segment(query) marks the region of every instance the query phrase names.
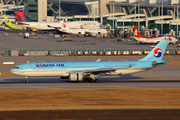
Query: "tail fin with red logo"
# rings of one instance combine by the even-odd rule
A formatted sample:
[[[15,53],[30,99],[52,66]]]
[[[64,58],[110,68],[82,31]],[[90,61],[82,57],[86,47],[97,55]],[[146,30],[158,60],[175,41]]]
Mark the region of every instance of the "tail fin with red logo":
[[[162,39],[149,53],[148,55],[138,61],[162,61],[162,58],[166,50],[166,48],[169,42],[169,39]]]
[[[135,37],[145,37],[141,35],[139,31],[137,31],[137,27],[135,25],[134,28],[134,33]]]
[[[24,12],[18,11],[14,11],[16,18],[18,22],[35,22],[32,20],[23,13]]]

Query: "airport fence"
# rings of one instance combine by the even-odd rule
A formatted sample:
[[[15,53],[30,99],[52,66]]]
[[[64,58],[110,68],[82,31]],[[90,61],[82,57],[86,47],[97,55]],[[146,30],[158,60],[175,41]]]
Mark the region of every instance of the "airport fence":
[[[77,55],[145,55],[149,53],[152,49],[25,49],[21,50],[15,50],[18,51],[16,56],[24,56],[22,55],[31,56],[50,56],[59,54],[68,55],[72,55],[70,56]],[[170,55],[180,55],[180,49],[166,49],[165,54]],[[7,55],[12,56],[12,50],[4,50],[4,55]]]

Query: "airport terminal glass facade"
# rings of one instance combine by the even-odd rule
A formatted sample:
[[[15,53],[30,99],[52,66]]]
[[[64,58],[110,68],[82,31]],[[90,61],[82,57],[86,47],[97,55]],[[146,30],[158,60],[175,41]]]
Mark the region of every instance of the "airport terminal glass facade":
[[[61,16],[65,16],[68,15],[66,16],[81,15],[88,15],[89,13],[88,7],[84,4],[74,4],[71,2],[61,2],[60,7],[60,12]],[[59,14],[59,4],[58,0],[56,3],[53,3],[49,0],[48,3],[47,7],[48,7],[51,12],[54,16],[58,16]]]
[[[118,15],[121,16],[125,16],[137,14],[139,13],[144,16],[139,17],[141,18],[146,18],[148,19],[147,23],[141,19],[140,23],[140,27],[144,26],[150,28],[148,29],[153,29],[157,28],[160,32],[161,34],[161,24],[155,24],[155,21],[159,20],[159,19],[162,15],[162,5],[158,5],[157,3],[151,4],[150,4],[143,2],[139,5],[139,10],[138,8],[138,4],[123,2],[115,2],[113,8],[113,3],[108,3],[106,4],[106,8],[108,12],[109,12],[107,16],[102,17],[102,21],[101,19],[101,15],[97,15],[95,16],[95,20],[100,22],[104,25],[110,24],[112,29],[113,27],[113,20],[107,18],[111,17],[112,19],[112,13],[122,13],[125,15]],[[64,16],[70,17],[66,20],[71,21],[80,21],[78,20],[85,21],[94,21],[94,20],[93,16],[89,17],[87,16],[92,15],[92,5],[90,4],[86,5],[85,2],[67,2],[64,0],[65,1],[61,1],[60,12],[62,17],[66,17]],[[38,7],[38,0],[28,0],[24,3],[24,0],[19,0],[20,4],[26,4],[25,5],[25,12],[33,21],[38,21],[38,11],[37,13]],[[175,16],[175,19],[177,19],[177,5],[167,5],[167,2],[163,7],[163,11],[164,19],[162,20],[171,20],[174,18],[170,16]],[[59,0],[47,0],[47,15],[50,16],[59,16]],[[163,24],[163,34],[167,33],[171,30],[174,30],[176,34],[177,32],[177,26],[175,25]],[[132,19],[132,21],[124,22],[124,26],[128,26],[130,27],[134,25],[138,26],[138,21],[134,22],[135,17],[125,19]],[[117,24],[115,19],[114,23],[114,27],[123,27],[123,22],[117,22]],[[75,15],[83,15],[77,18],[72,17]],[[11,0],[6,0],[9,5]],[[165,15],[166,16],[168,17],[166,19]],[[180,4],[179,7],[180,9]],[[180,11],[179,14],[180,16]],[[84,18],[82,17],[85,16]],[[119,16],[114,16],[117,17]]]
[[[26,0],[25,3],[24,7],[25,9],[24,10],[26,11],[24,11],[27,16],[32,20],[36,22],[38,21],[38,0]]]
[[[5,6],[6,5],[14,4],[14,1],[15,1],[15,4],[18,5],[24,5],[25,1],[26,0],[5,0],[1,0],[0,3],[2,2]]]

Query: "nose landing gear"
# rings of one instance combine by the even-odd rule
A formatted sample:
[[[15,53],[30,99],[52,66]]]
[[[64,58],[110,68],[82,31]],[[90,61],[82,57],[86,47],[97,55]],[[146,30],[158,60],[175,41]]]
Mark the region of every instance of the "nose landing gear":
[[[30,82],[28,80],[28,76],[26,76],[25,80],[26,78],[25,83],[26,83]]]

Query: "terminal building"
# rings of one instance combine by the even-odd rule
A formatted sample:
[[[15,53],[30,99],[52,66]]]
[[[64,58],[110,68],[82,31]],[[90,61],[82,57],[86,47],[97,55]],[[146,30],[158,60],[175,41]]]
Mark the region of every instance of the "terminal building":
[[[159,34],[165,34],[171,32],[175,35],[180,35],[179,30],[180,32],[180,22],[179,17],[180,13],[179,11],[180,7],[179,0],[167,0],[163,2],[156,0],[2,0],[1,7],[2,7],[1,11],[1,15],[6,14],[14,14],[9,12],[13,7],[22,9],[32,20],[40,22],[52,22],[61,20],[68,21],[98,21],[104,25],[110,25],[112,31],[115,30],[120,29],[124,31],[128,28],[136,25],[139,31],[148,29],[151,31],[155,30],[159,30]],[[146,36],[147,36],[151,33],[147,33]]]

